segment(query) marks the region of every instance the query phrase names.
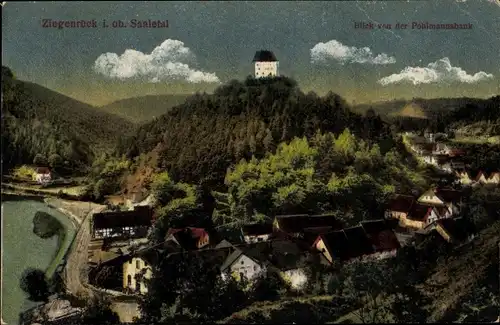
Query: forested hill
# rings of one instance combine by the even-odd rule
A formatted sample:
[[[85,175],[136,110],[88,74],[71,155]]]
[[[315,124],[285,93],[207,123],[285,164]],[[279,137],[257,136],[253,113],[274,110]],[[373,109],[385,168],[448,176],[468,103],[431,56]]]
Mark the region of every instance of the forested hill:
[[[370,109],[372,109],[378,114],[384,117],[392,117],[405,116],[405,108],[409,105],[419,107],[426,116],[426,117],[433,118],[446,114],[450,114],[458,109],[463,107],[482,106],[487,104],[489,100],[477,98],[461,97],[463,98],[438,98],[426,99],[422,98],[402,99],[362,104],[354,105],[353,110],[357,112],[363,113]]]
[[[2,155],[5,168],[9,168],[17,164],[32,163],[36,155],[42,160],[47,160],[52,156],[68,167],[77,168],[83,168],[91,163],[94,155],[103,151],[110,150],[114,147],[119,137],[125,136],[132,128],[132,123],[114,115],[103,112],[96,108],[33,83],[17,80],[9,68],[2,66]]]
[[[174,106],[182,104],[190,95],[184,94],[179,94],[175,95],[169,94],[171,95],[150,95],[119,100],[103,106],[99,107],[103,111],[120,116],[134,123],[140,123],[149,121],[166,113]]]
[[[173,108],[170,112],[139,128],[135,135],[119,143],[117,155],[125,154],[129,159],[142,155],[153,154],[156,166],[168,171],[173,179],[195,184],[207,183],[214,185],[222,185],[228,167],[242,159],[261,158],[267,153],[273,152],[279,143],[289,141],[295,137],[312,137],[317,131],[340,133],[347,128],[355,135],[367,140],[370,144],[382,142],[381,150],[386,152],[392,144],[390,140],[384,145],[383,139],[390,139],[389,127],[373,112],[368,112],[366,118],[352,112],[348,104],[338,95],[331,93],[324,97],[319,97],[314,93],[304,94],[297,86],[295,81],[285,77],[269,79],[256,79],[249,77],[243,82],[234,80],[216,89],[214,94],[197,94],[190,97],[182,104]]]

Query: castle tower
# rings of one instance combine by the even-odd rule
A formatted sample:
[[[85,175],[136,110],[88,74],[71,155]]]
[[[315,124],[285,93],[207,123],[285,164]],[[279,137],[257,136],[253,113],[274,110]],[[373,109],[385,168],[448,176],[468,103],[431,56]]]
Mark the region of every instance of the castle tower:
[[[253,61],[255,65],[255,78],[274,77],[278,76],[278,70],[279,62],[276,58],[272,51],[262,50],[256,52]]]

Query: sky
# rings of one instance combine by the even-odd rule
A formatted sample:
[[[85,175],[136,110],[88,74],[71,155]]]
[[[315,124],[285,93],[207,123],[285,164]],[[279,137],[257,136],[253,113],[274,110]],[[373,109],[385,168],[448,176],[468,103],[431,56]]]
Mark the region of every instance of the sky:
[[[321,96],[332,90],[353,104],[414,97],[487,97],[500,94],[500,0],[433,0],[403,1],[292,1],[254,1],[126,2],[5,2],[2,9],[2,64],[11,68],[17,78],[36,83],[93,105],[103,105],[123,98],[159,94],[180,94],[210,91],[232,79],[243,79],[254,72],[252,60],[256,50],[266,49],[273,51],[279,61],[280,74],[296,79],[303,92],[314,91]],[[45,21],[50,19],[55,23],[76,20],[95,21],[96,27],[44,27]],[[137,21],[153,20],[168,21],[168,28],[133,28],[133,19]],[[418,28],[428,24],[467,24],[467,29],[430,29]],[[373,29],[356,28],[356,23],[373,24]],[[408,24],[406,29],[397,28],[396,23]],[[113,28],[120,21],[128,26]]]

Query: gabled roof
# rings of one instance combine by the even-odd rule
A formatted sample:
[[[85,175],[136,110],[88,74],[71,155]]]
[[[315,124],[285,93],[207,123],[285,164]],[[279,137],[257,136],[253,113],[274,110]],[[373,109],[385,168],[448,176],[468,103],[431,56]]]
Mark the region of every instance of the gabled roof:
[[[152,218],[153,212],[151,208],[146,206],[137,207],[133,210],[129,211],[107,212],[97,213],[93,215],[93,229],[102,229],[124,227],[151,226],[152,222]]]
[[[411,220],[424,222],[427,220],[431,213],[433,208],[427,205],[418,204],[418,203],[414,205],[413,205],[412,209],[408,217]]]
[[[362,226],[372,245],[376,252],[391,250],[400,248],[400,243],[392,229],[392,225],[385,220],[375,220],[371,221],[360,222]]]
[[[387,205],[387,209],[391,211],[402,212],[404,212],[408,213],[410,210],[415,201],[414,197],[406,195],[394,195],[389,201]]]
[[[268,243],[262,242],[264,243],[257,243],[245,246],[241,246],[237,248],[229,255],[220,268],[222,272],[224,272],[231,267],[238,258],[243,255],[249,258],[257,264],[262,265],[266,262],[270,248]]]
[[[338,258],[342,261],[349,259],[349,253],[347,249],[349,243],[345,234],[344,231],[336,231],[320,235],[319,237],[323,242],[326,248],[332,257],[334,259]]]
[[[244,236],[254,236],[265,235],[273,233],[273,227],[272,223],[256,223],[252,224],[242,225],[242,232]]]
[[[374,253],[374,250],[371,243],[362,227],[358,226],[349,228],[343,230],[348,240],[348,245],[349,257],[353,258]]]
[[[261,50],[256,52],[254,57],[253,62],[273,62],[278,61],[272,51],[265,50]]]
[[[486,174],[482,171],[480,170],[477,175],[475,179],[476,182],[479,181],[479,180],[481,177],[482,176],[486,177],[484,178],[487,179]]]
[[[216,249],[228,248],[232,248],[235,246],[228,241],[224,239],[220,243],[215,246]]]

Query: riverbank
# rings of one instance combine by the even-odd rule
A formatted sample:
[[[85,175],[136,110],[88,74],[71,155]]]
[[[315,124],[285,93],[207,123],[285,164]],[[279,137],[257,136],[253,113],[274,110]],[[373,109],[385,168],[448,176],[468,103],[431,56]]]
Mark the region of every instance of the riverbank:
[[[20,287],[21,278],[23,271],[29,268],[44,270],[50,279],[54,275],[71,243],[76,232],[75,225],[68,216],[50,207],[40,197],[12,195],[2,192],[3,228],[2,248],[4,253],[3,276],[3,292],[5,293],[2,307],[4,320],[9,325],[18,323],[20,313],[38,304],[28,300],[25,293]],[[57,235],[46,239],[41,238],[33,232],[33,219],[38,211],[47,213],[57,219],[64,226],[64,231]]]

